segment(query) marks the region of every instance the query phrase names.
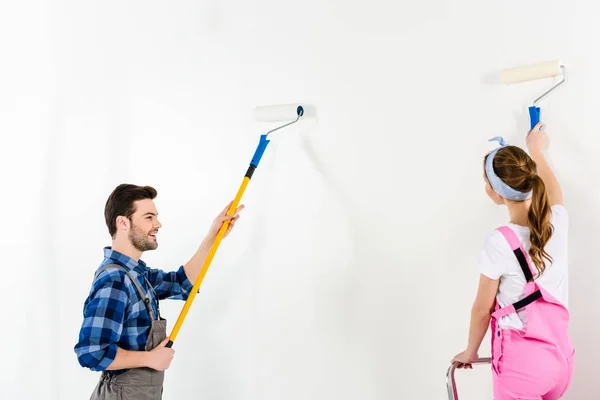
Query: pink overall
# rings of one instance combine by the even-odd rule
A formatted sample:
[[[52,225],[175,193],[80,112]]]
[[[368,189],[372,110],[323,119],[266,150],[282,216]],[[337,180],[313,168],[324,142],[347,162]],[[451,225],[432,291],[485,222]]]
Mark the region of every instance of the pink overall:
[[[557,300],[533,280],[533,275],[537,272],[532,266],[517,236],[508,226],[497,228],[505,237],[518,260],[527,281],[525,288],[525,296],[522,300],[501,309],[497,302],[491,319],[492,337],[492,363],[494,394],[494,400],[513,400],[517,399],[556,400],[561,398],[570,386],[573,373],[574,350],[568,330],[570,316],[568,310]],[[527,306],[527,321],[524,330],[498,328],[497,321],[502,317],[517,311]]]

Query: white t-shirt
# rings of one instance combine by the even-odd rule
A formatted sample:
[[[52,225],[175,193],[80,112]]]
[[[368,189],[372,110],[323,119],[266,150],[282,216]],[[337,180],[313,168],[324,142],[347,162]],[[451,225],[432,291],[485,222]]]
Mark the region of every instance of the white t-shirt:
[[[507,241],[499,231],[495,230],[486,236],[483,248],[478,259],[478,271],[491,279],[500,279],[499,289],[496,298],[500,306],[504,307],[522,299],[524,295],[524,289],[526,281],[519,263]],[[552,263],[544,258],[546,268],[541,276],[535,281],[566,307],[568,307],[568,262],[567,241],[569,220],[568,213],[565,207],[561,205],[552,206],[551,222],[554,227],[554,233],[544,248],[552,258]],[[517,312],[501,318],[498,322],[499,327],[522,329],[526,323],[526,316],[527,306]],[[524,250],[528,253],[530,248],[530,231],[528,227],[510,223],[506,225],[513,230],[523,245]]]

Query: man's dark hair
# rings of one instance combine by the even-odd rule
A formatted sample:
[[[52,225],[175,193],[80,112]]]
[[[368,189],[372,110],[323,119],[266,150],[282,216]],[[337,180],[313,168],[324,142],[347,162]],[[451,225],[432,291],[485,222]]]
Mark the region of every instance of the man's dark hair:
[[[124,216],[130,219],[136,210],[134,204],[135,201],[146,199],[154,200],[157,195],[157,191],[152,186],[141,186],[130,184],[122,184],[117,186],[110,195],[105,206],[105,220],[111,237],[114,238],[116,231],[116,218],[119,216]]]

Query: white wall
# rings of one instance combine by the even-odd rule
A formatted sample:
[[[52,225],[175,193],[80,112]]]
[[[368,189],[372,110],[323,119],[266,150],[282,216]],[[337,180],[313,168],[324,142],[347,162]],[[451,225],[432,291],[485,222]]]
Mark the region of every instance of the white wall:
[[[0,398],[87,399],[98,375],[79,367],[73,350],[81,320],[82,305],[108,239],[102,209],[109,192],[121,182],[153,185],[160,191],[157,201],[163,224],[159,250],[143,256],[151,266],[174,270],[193,254],[215,214],[234,196],[265,126],[252,122],[251,109],[259,105],[300,101],[316,105],[319,119],[276,133],[242,201],[247,207],[234,234],[223,242],[175,343],[176,355],[166,379],[164,398],[251,399],[446,399],[444,375],[452,357],[466,345],[470,309],[478,278],[474,263],[484,234],[506,220],[505,210],[494,207],[484,194],[481,163],[492,136],[503,135],[511,143],[524,146],[529,102],[552,82],[546,81],[506,87],[491,79],[501,68],[558,58],[566,61],[570,82],[541,106],[551,139],[550,157],[563,186],[571,218],[570,246],[572,331],[578,354],[575,380],[568,399],[583,399],[600,389],[595,373],[600,350],[595,344],[600,330],[596,284],[600,276],[592,249],[599,234],[597,132],[599,62],[594,37],[598,37],[593,2],[523,1],[485,2],[478,1],[362,2],[346,0],[193,2],[84,2],[67,0],[47,2],[4,2],[0,8],[0,113],[3,229],[2,234],[2,351]],[[484,368],[456,374],[462,400],[491,398],[491,375]],[[183,302],[164,302],[161,307],[172,329]],[[480,356],[490,354],[487,336]]]

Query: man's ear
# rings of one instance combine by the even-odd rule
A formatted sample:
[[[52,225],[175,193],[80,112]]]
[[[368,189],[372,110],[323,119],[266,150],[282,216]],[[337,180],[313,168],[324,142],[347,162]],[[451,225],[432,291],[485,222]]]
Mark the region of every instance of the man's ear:
[[[129,229],[130,225],[130,223],[129,219],[124,216],[118,216],[116,220],[117,231],[118,230],[125,230]]]

